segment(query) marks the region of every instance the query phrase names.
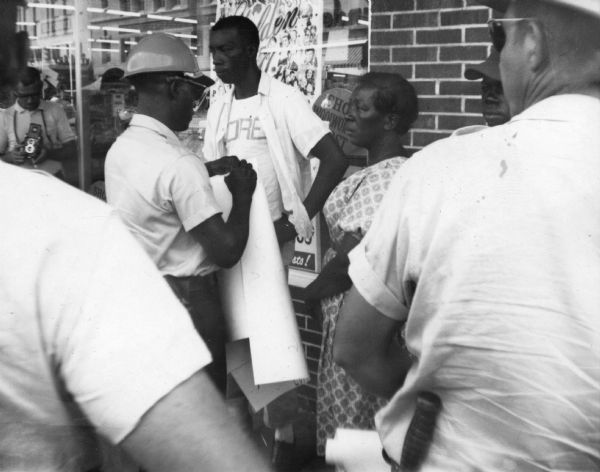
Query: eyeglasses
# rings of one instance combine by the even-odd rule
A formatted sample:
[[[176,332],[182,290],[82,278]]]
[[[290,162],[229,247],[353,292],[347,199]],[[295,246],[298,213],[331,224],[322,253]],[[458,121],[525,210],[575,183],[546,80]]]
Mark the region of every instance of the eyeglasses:
[[[167,83],[178,81],[184,82],[192,87],[192,89],[196,98],[194,100],[194,107],[199,107],[206,99],[209,93],[207,86],[185,76],[175,75],[176,76],[167,77]]]
[[[505,45],[506,41],[506,32],[503,25],[504,22],[518,22],[522,21],[533,20],[533,18],[497,18],[487,21],[490,36],[493,45],[495,49],[500,53]]]

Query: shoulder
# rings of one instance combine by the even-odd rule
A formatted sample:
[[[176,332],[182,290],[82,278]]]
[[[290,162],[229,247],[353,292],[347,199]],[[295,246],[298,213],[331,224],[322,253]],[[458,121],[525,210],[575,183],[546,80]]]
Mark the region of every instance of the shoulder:
[[[63,108],[60,104],[48,101],[42,101],[39,108],[46,113],[55,116],[67,115]]]
[[[296,100],[300,100],[307,106],[309,106],[308,102],[299,90],[287,84],[285,84],[279,80],[271,78],[269,78],[270,83],[269,94],[269,98],[275,101],[283,99],[281,98]],[[287,108],[284,103],[279,103],[286,108]]]
[[[192,184],[196,183],[204,185],[210,182],[208,172],[202,158],[190,152],[186,149],[180,149],[178,154],[173,156],[163,166],[160,173],[163,178],[169,181],[176,180],[182,182],[188,182]]]
[[[0,194],[1,208],[6,206],[19,209],[19,218],[15,219],[10,226],[21,232],[33,241],[39,233],[41,240],[51,240],[53,235],[61,235],[61,238],[77,239],[82,232],[93,233],[113,216],[111,208],[96,198],[64,184],[42,172],[26,170],[2,163],[2,168],[0,175]],[[7,211],[3,214],[14,214],[14,212]],[[27,201],[28,205],[22,205],[22,201]],[[44,227],[44,231],[39,231],[40,227]]]
[[[471,166],[477,167],[484,166],[506,146],[506,130],[505,125],[492,128],[486,128],[476,132],[464,135],[452,136],[437,141],[416,152],[407,162],[404,168],[428,170],[455,168],[467,169]]]

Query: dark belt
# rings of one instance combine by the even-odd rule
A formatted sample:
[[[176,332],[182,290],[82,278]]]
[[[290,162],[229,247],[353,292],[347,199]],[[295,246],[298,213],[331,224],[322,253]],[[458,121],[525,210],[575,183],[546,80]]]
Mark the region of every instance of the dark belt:
[[[189,298],[190,300],[190,293],[197,290],[201,290],[210,293],[217,293],[218,287],[216,273],[212,273],[205,276],[190,276],[178,277],[171,275],[164,275],[164,278],[180,301],[189,311],[191,308]]]

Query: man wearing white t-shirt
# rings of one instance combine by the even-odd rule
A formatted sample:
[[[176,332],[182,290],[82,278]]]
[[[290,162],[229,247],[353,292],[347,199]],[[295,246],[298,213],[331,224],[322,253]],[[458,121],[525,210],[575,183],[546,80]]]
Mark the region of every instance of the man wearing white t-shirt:
[[[293,241],[297,235],[307,239],[312,238],[313,229],[310,221],[321,209],[330,192],[341,179],[347,166],[344,156],[325,123],[316,115],[300,92],[262,73],[256,63],[259,41],[258,31],[252,20],[239,16],[221,18],[210,30],[210,48],[216,73],[224,83],[233,85],[232,89],[211,103],[208,114],[203,156],[210,161],[229,155],[236,155],[255,165],[259,181],[265,189],[278,240],[283,247],[284,264],[290,263],[293,252]],[[309,156],[320,159],[319,169],[311,187]]]
[[[0,162],[0,214],[5,224],[0,234],[0,470],[13,471],[84,472],[105,470],[138,471],[140,466],[149,472],[205,470],[210,471],[253,471],[269,469],[232,419],[205,370],[212,358],[200,337],[196,334],[188,316],[150,260],[108,206],[40,172],[25,170]]]
[[[229,155],[236,155],[252,163],[265,190],[277,238],[281,248],[283,262],[286,266],[291,262],[296,235],[308,240],[314,235],[311,220],[321,209],[327,197],[343,176],[347,163],[327,125],[312,110],[305,97],[297,90],[276,80],[261,72],[256,62],[259,43],[258,29],[252,21],[242,16],[223,17],[212,26],[210,34],[210,50],[216,73],[224,83],[234,85],[228,92],[211,103],[208,114],[203,156],[210,161]],[[275,428],[274,462],[279,462],[279,451],[289,450],[294,438],[290,417],[294,415],[294,393],[278,398],[280,418],[275,419],[275,414],[268,414],[267,424]],[[311,186],[310,157],[319,158],[319,169]],[[275,413],[274,407],[266,412]]]
[[[508,123],[475,133],[436,142],[414,155],[394,180],[366,237],[350,255],[350,274],[354,287],[346,298],[338,323],[334,347],[335,358],[362,386],[391,399],[376,417],[377,428],[394,470],[403,470],[402,458],[416,462],[420,471],[600,471],[600,68],[600,0],[488,0],[484,3],[503,9],[507,15],[489,22],[493,42],[500,55],[501,78],[513,118]],[[425,392],[437,394],[442,404],[430,442],[423,441],[425,427],[413,435],[409,428],[418,399]]]

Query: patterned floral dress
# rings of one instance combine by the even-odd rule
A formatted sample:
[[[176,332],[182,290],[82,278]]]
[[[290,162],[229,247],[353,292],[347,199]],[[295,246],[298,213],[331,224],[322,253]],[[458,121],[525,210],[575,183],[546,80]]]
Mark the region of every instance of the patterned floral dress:
[[[345,293],[340,294],[321,300],[321,307],[323,314],[323,334],[318,375],[317,402],[317,453],[324,456],[326,439],[334,437],[336,428],[374,429],[374,414],[387,402],[383,399],[366,392],[333,361],[333,341],[337,319]],[[402,157],[395,157],[378,162],[351,175],[337,186],[326,201],[323,211],[329,230],[330,236],[334,243],[340,243],[346,233],[351,233],[361,239],[370,226],[374,215],[395,173],[408,158]],[[337,254],[330,247],[324,257],[324,265]]]

